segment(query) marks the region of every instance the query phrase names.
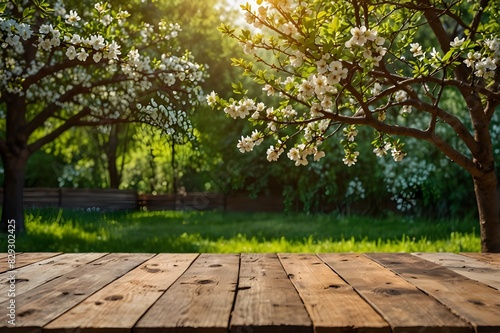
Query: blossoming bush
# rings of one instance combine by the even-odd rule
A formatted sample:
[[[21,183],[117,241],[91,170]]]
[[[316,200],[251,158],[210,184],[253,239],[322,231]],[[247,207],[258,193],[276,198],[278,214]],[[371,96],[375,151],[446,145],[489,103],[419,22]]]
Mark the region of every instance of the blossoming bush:
[[[338,135],[344,152],[343,163],[351,167],[361,158],[356,141],[360,125],[374,128],[373,152],[380,157],[390,154],[395,162],[402,161],[409,152],[404,150],[404,136],[427,141],[468,172],[474,179],[483,237],[483,249],[500,251],[500,224],[493,151],[489,125],[500,102],[499,88],[500,38],[500,3],[486,0],[478,2],[462,0],[447,2],[429,0],[417,1],[328,1],[258,0],[254,3],[241,6],[250,29],[238,31],[225,24],[219,28],[222,33],[241,42],[244,52],[253,56],[253,62],[235,58],[231,61],[262,86],[263,94],[276,97],[275,102],[265,105],[258,96],[247,96],[242,84],[233,84],[234,92],[242,95],[241,99],[224,99],[215,92],[207,96],[208,105],[222,110],[231,117],[248,119],[256,128],[250,135],[243,136],[237,145],[241,152],[251,151],[268,137],[273,141],[267,150],[267,159],[274,162],[284,154],[298,167],[321,159],[329,152],[322,150],[323,141]],[[468,112],[466,116],[459,110],[445,109],[444,97],[453,93],[461,99]],[[442,132],[451,132],[460,139],[447,141]]]
[[[189,52],[182,52],[176,43],[176,38],[181,30],[178,24],[161,21],[155,25],[145,22],[138,24],[130,20],[131,13],[113,8],[107,2],[98,2],[92,5],[68,1],[58,1],[52,6],[44,0],[30,1],[19,0],[4,2],[0,6],[0,121],[1,127],[0,150],[5,170],[4,197],[2,225],[9,219],[14,219],[22,230],[22,190],[26,161],[31,154],[69,129],[76,126],[107,126],[114,123],[127,122],[140,122],[158,127],[177,141],[192,140],[192,127],[189,120],[189,113],[199,101],[201,94],[199,86],[205,75],[203,66],[195,62]]]

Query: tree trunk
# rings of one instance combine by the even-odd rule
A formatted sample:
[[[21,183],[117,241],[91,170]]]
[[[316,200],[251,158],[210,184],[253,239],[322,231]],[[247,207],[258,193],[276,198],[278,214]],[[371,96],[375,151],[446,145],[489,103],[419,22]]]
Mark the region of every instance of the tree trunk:
[[[20,155],[17,156],[12,154],[2,154],[2,159],[4,167],[3,201],[2,214],[0,228],[3,232],[6,232],[10,223],[15,220],[16,233],[20,233],[25,231],[23,200],[23,195],[25,175],[25,169],[29,155],[26,150],[23,150]]]
[[[483,177],[475,177],[473,178],[479,216],[481,239],[481,252],[491,252],[500,253],[500,206],[497,194],[497,178],[494,171],[486,172]]]
[[[3,196],[2,214],[0,224],[0,231],[7,231],[13,220],[15,221],[16,233],[21,233],[25,231],[23,202],[24,192],[25,171],[30,152],[27,144],[28,138],[23,129],[26,123],[25,117],[27,108],[26,100],[16,95],[6,95],[7,104],[6,126],[5,141],[1,141],[0,150],[1,158],[3,163],[4,171]]]
[[[119,188],[120,180],[117,164],[117,151],[119,142],[118,137],[118,125],[112,125],[107,148],[106,153],[107,157],[109,178],[110,184],[110,188]]]

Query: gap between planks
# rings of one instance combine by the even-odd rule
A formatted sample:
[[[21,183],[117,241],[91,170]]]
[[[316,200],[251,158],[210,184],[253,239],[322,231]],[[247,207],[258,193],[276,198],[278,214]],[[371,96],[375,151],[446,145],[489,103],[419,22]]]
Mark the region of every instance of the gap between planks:
[[[227,332],[228,323],[232,308],[235,290],[237,284],[239,267],[239,255],[201,254],[192,264],[154,304],[142,317],[135,326],[134,332],[139,333],[162,332],[190,332],[194,331],[213,332]],[[164,314],[168,308],[168,317]]]
[[[312,254],[301,254],[297,255],[285,254],[278,254],[279,258],[286,272],[302,299],[312,321],[314,332],[319,333],[323,332],[338,333],[346,332],[350,327],[354,331],[390,333],[391,329],[386,321],[346,282],[317,256]]]
[[[128,272],[154,255],[150,254],[118,254],[112,253],[105,256],[93,262],[75,269],[61,276],[16,297],[16,304],[20,304],[16,309],[17,320],[15,329],[10,329],[18,332],[34,332],[35,327],[43,327],[50,322],[75,306],[92,294]],[[7,321],[0,323],[0,331],[6,328]],[[0,307],[6,307],[8,302],[2,302]]]
[[[130,332],[135,324],[141,317],[189,267],[198,256],[198,254],[158,254],[103,288],[44,327],[44,331],[51,332],[65,332],[69,329],[73,331],[80,329],[84,332],[89,332],[102,330]],[[96,315],[88,316],[89,312]]]
[[[373,253],[366,255],[394,272],[407,281],[434,298],[447,307],[454,313],[461,318],[472,324],[476,332],[500,333],[500,291],[482,283],[470,279],[447,268],[424,259],[407,253],[400,254],[388,253]]]
[[[472,280],[480,282],[498,290],[500,290],[500,267],[469,257],[452,253],[413,253],[413,255],[447,268]]]
[[[424,327],[426,332],[450,333],[449,332],[471,333],[470,325],[452,313],[434,298],[427,295],[413,285],[367,256],[360,254],[347,254],[327,253],[318,256],[326,263],[361,295],[390,325],[393,332],[421,332]]]

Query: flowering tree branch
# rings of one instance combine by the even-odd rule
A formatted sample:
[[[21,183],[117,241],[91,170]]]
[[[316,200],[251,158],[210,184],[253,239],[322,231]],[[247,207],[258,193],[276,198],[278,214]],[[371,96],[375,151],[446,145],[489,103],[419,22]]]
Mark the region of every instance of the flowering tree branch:
[[[385,134],[381,142],[376,142],[375,152],[383,156],[389,146],[396,161],[401,159],[407,154],[402,150],[403,144],[391,136],[405,136],[429,141],[471,173],[477,166],[471,159],[442,139],[437,132],[440,122],[448,125],[459,137],[473,157],[481,149],[475,137],[458,117],[440,107],[443,91],[455,86],[464,95],[473,96],[467,100],[469,107],[480,105],[480,109],[491,115],[491,108],[484,108],[478,96],[487,96],[486,103],[497,104],[498,93],[481,84],[464,84],[472,74],[471,64],[476,68],[474,75],[482,79],[492,79],[496,66],[491,56],[483,59],[484,65],[476,63],[482,55],[469,54],[465,62],[461,57],[476,46],[475,42],[448,34],[440,20],[444,17],[455,20],[458,26],[476,28],[481,16],[477,13],[470,26],[456,10],[455,6],[466,6],[459,0],[446,4],[438,5],[428,0],[414,2],[396,3],[388,1],[375,6],[363,2],[342,6],[337,3],[331,5],[317,4],[313,1],[295,4],[289,1],[261,3],[255,11],[250,5],[242,6],[248,23],[259,29],[271,32],[268,36],[244,30],[241,34],[226,26],[219,28],[223,33],[238,40],[244,46],[244,52],[253,55],[257,63],[263,64],[268,70],[254,69],[254,64],[233,58],[233,65],[244,67],[245,73],[264,85],[263,90],[270,96],[278,96],[284,101],[278,110],[245,98],[239,101],[225,101],[214,93],[207,98],[210,105],[223,109],[233,118],[251,116],[251,121],[256,124],[268,123],[264,132],[255,131],[252,137],[243,137],[237,145],[243,151],[249,151],[265,137],[270,137],[289,126],[296,126],[303,135],[303,141],[293,146],[303,148],[300,165],[307,164],[306,156],[317,152],[322,141],[313,141],[326,134],[331,124],[344,123],[352,134],[342,141],[346,155],[344,163],[353,166],[359,153],[355,153],[355,125],[369,126]],[[426,25],[430,26],[439,42],[442,54],[433,49],[429,58],[419,44],[408,39],[403,42],[398,36],[405,31],[413,35],[417,29]],[[413,108],[419,114],[428,114],[427,127],[422,129],[401,126],[397,121],[391,125],[386,119],[386,114],[395,112],[397,107],[401,108],[403,117],[408,117]],[[495,51],[496,39],[484,39],[485,55]],[[282,142],[268,151],[275,161],[275,152],[283,152],[286,145]],[[272,51],[276,62],[272,63],[256,51]],[[400,45],[409,46],[414,59],[407,60]],[[394,17],[402,22],[397,25],[390,25]],[[449,68],[455,72],[456,77],[448,76]],[[355,21],[350,21],[347,14],[350,10]],[[480,113],[479,121],[484,121],[484,112]],[[412,70],[414,75],[408,76],[406,70]],[[401,66],[401,70],[393,70],[394,66]],[[270,76],[268,69],[277,73]],[[320,130],[311,131],[316,125]],[[328,118],[333,123],[325,123]],[[485,7],[489,2],[483,1]]]

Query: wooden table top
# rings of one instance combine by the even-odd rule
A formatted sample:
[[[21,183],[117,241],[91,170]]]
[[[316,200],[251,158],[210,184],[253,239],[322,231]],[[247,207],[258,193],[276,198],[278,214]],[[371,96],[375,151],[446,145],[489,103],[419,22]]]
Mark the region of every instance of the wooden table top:
[[[16,255],[16,270],[8,270],[6,253],[0,262],[0,308],[1,315],[0,332],[57,332],[72,333],[95,332],[233,332],[378,332],[422,333],[435,332],[500,332],[500,254],[461,253],[395,253],[255,254],[165,254],[99,253],[23,253]],[[14,276],[16,280],[14,296],[3,290]],[[15,326],[8,323],[9,311],[15,315]],[[13,299],[15,303],[15,311],[8,310]]]

